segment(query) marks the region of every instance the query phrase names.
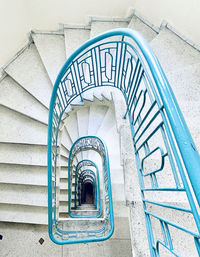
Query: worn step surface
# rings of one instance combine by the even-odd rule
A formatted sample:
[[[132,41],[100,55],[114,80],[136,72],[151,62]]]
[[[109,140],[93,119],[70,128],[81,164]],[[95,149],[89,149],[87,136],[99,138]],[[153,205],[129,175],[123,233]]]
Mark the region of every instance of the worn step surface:
[[[43,105],[28,92],[23,88],[15,81],[11,78],[11,77],[7,76],[0,82],[0,88],[1,92],[0,97],[0,104],[1,104],[9,108],[32,118],[42,122],[46,124],[48,124],[48,108]]]
[[[174,71],[172,70],[180,69],[192,64],[200,63],[200,56],[199,52],[176,35],[168,29],[167,28],[163,28],[156,37],[152,40],[150,44],[154,52],[162,66],[167,76],[169,71]]]
[[[49,106],[50,99],[52,90],[52,84],[50,81],[39,55],[37,50],[35,46],[35,44],[32,44],[27,48],[10,64],[6,67],[5,71],[26,90],[38,100],[48,108]]]
[[[52,82],[54,84],[55,80],[66,59],[65,56],[65,49],[64,36],[62,35],[57,34],[52,34],[32,33],[32,36],[43,63]]]
[[[150,42],[157,36],[157,32],[156,32],[149,26],[142,21],[138,17],[134,16],[133,16],[129,24],[128,23],[128,28],[138,31],[148,42]]]
[[[90,29],[88,28],[81,28],[77,27],[73,28],[64,27],[65,44],[66,56],[67,58],[80,46],[86,41],[89,39],[90,33]]]

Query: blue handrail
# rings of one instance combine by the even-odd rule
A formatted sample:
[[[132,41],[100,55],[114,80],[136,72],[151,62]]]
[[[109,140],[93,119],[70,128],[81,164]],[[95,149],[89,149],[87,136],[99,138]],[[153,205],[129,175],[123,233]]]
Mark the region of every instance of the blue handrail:
[[[51,208],[55,212],[48,214],[51,215],[51,219],[49,222],[49,234],[52,241],[60,245],[65,244],[82,243],[100,241],[106,240],[111,237],[114,231],[114,220],[113,211],[112,196],[110,175],[109,160],[107,148],[104,142],[99,138],[95,136],[85,136],[77,139],[73,144],[69,152],[68,171],[68,209],[69,215],[73,218],[90,218],[90,222],[84,230],[80,225],[84,223],[79,219],[80,227],[75,230],[73,229],[65,229],[66,224],[72,224],[73,219],[63,221],[59,221],[56,216],[56,211],[57,207],[55,197]],[[72,192],[72,181],[75,169],[74,168],[74,160],[76,160],[76,155],[82,151],[91,149],[99,153],[102,159],[102,163],[104,186],[104,217],[100,219],[102,211],[99,207],[98,214],[94,216],[86,216],[76,215],[71,212]],[[95,220],[97,223],[97,228],[90,229],[89,224]],[[54,183],[54,192],[56,192],[56,183]],[[89,165],[93,164],[91,161]],[[94,163],[95,168],[97,166]],[[97,189],[100,191],[100,188]]]
[[[55,83],[50,104],[49,121],[48,154],[49,178],[49,184],[51,184],[51,177],[54,172],[56,166],[57,142],[58,133],[63,114],[72,101],[78,97],[81,101],[81,94],[89,89],[105,86],[109,86],[116,88],[122,92],[127,106],[127,110],[124,116],[129,118],[135,152],[142,197],[146,222],[148,238],[151,256],[159,256],[159,249],[158,245],[162,245],[174,255],[179,256],[179,249],[174,249],[170,233],[170,228],[175,228],[180,231],[184,231],[188,235],[193,236],[197,252],[200,254],[199,238],[200,228],[200,221],[198,211],[200,204],[200,158],[178,105],[167,79],[156,57],[146,41],[135,31],[128,29],[116,29],[104,33],[86,42],[73,53],[64,64],[59,74]],[[153,212],[148,209],[150,205],[163,207],[168,210],[179,211],[191,213],[196,225],[196,232],[186,228],[184,224],[178,224]],[[189,207],[185,208],[171,204],[160,203],[157,193],[162,196],[165,192],[172,192],[175,194],[184,195],[189,203]],[[154,235],[152,223],[155,220],[159,221],[159,227],[163,237],[162,241]],[[50,186],[49,191],[50,199],[49,197],[50,213],[51,213],[52,190]],[[153,167],[153,160],[155,156],[157,166]],[[157,196],[158,200],[155,201],[150,192]],[[168,180],[162,181],[162,176],[168,176]],[[149,168],[147,168],[148,161],[150,164]],[[48,219],[51,220],[51,214]]]

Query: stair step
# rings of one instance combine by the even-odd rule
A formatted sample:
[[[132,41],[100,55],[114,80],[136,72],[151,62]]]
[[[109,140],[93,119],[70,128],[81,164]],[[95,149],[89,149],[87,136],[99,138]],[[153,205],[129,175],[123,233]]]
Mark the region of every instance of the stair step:
[[[65,128],[66,128],[69,135],[72,141],[73,142],[74,142],[79,138],[78,125],[77,121],[77,117],[76,113],[71,113],[69,117],[66,118]]]
[[[47,74],[45,69],[41,61],[40,57],[34,44],[32,44],[8,66],[6,67],[5,71],[19,84],[33,96],[40,102],[48,108],[49,106],[50,99],[52,90],[52,85]]]
[[[30,224],[43,224],[47,225],[48,223],[48,209],[47,207],[43,207],[27,206],[19,205],[1,204],[0,202],[0,210],[1,208],[0,217],[0,221],[9,222],[25,223]]]
[[[159,33],[152,41],[151,44],[150,44],[154,52],[166,73],[166,74],[168,78],[168,72],[171,71],[178,69],[182,69],[187,66],[192,64],[199,63],[200,63],[200,57],[199,52],[187,43],[177,36],[172,32],[166,28],[163,28]]]
[[[91,135],[96,135],[97,132],[102,123],[107,112],[108,108],[107,106],[96,105],[92,105],[90,106],[89,119],[88,134]]]
[[[65,44],[66,56],[67,58],[80,46],[86,41],[88,40],[90,35],[90,31],[89,29],[79,28],[64,28]]]
[[[0,167],[0,183],[18,184],[27,185],[46,186],[47,186],[47,168],[45,167],[35,166],[8,164],[2,164],[1,162]]]
[[[152,28],[145,24],[142,20],[135,16],[133,16],[128,26],[128,28],[138,31],[148,42],[152,41],[157,35],[157,31],[156,33]]]
[[[1,104],[11,109],[19,112],[39,121],[44,122],[42,123],[48,124],[48,109],[41,104],[31,95],[25,90],[16,82],[11,78],[11,77],[7,76],[0,82],[0,88],[1,92],[0,97],[0,104]]]
[[[49,34],[45,34],[33,33],[32,36],[36,46],[44,65],[51,80],[53,84],[54,84],[59,72],[63,65],[66,59],[65,56],[65,48],[64,37],[63,35]]]
[[[128,22],[126,21],[103,21],[103,18],[101,22],[101,20],[93,20],[91,24],[91,30],[90,37],[93,38],[95,36],[99,35],[99,34],[112,29],[119,28],[126,28],[128,26]]]
[[[0,106],[0,115],[1,119],[0,128],[1,132],[0,137],[0,142],[4,142],[4,141],[12,143],[34,144],[46,144],[47,142],[47,125],[45,125],[26,116],[15,111],[9,109],[3,106]]]
[[[89,117],[89,108],[87,107],[81,107],[83,108],[79,108],[81,109],[77,111],[77,119],[78,125],[79,137],[87,136],[88,135],[88,131]]]
[[[64,127],[62,131],[61,140],[61,144],[65,146],[66,150],[67,148],[69,152],[72,145],[73,144],[70,136],[65,126]]]
[[[68,158],[69,154],[69,150],[65,148],[66,147],[61,144],[60,149],[60,154],[65,157]]]
[[[7,143],[0,143],[0,163],[9,164],[17,164],[30,165],[43,166],[47,166],[47,148],[46,146],[38,145],[15,144]]]
[[[6,204],[10,204],[32,206],[41,206],[46,207],[48,206],[47,195],[47,187],[39,186],[23,185],[5,184],[1,184],[0,189],[1,198],[0,199],[0,203]]]
[[[200,63],[196,63],[198,64],[189,65],[185,67],[182,69],[177,69],[173,71],[171,71],[168,75],[168,79],[174,93],[178,101],[180,98],[180,103],[183,101],[193,100],[194,101],[199,101],[200,89],[199,85],[200,83]]]

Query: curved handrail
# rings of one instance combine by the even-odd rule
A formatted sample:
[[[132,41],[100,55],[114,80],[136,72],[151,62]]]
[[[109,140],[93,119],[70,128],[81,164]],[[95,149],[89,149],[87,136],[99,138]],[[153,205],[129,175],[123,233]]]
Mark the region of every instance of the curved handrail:
[[[133,138],[143,203],[145,212],[151,256],[156,256],[158,250],[155,245],[150,218],[154,217],[160,221],[162,229],[166,227],[163,231],[168,230],[169,225],[177,228],[189,234],[193,235],[198,253],[200,253],[199,246],[196,241],[199,237],[200,227],[200,221],[197,209],[200,205],[200,192],[199,188],[200,182],[200,158],[171,88],[163,71],[156,57],[153,53],[148,44],[137,32],[129,29],[116,29],[104,33],[86,42],[73,53],[65,63],[59,74],[55,83],[50,104],[48,140],[48,160],[49,172],[50,178],[56,166],[56,154],[57,138],[60,124],[62,121],[62,116],[66,109],[75,98],[80,97],[82,93],[95,87],[106,86],[111,86],[120,90],[124,96],[127,107],[127,111],[125,117],[128,115]],[[193,215],[197,227],[198,233],[194,233],[187,229],[183,226],[179,226],[148,211],[146,205],[151,204],[175,210],[187,211]],[[154,192],[163,191],[185,192],[190,205],[190,209],[183,208],[159,203],[155,201],[147,199],[144,194],[149,191]],[[160,187],[157,178],[166,165],[166,160],[169,162],[174,179],[175,187]],[[157,169],[146,172],[144,169],[145,163],[155,154],[160,155],[161,163]],[[148,148],[148,144],[158,132],[162,134],[164,146],[155,145],[153,149]],[[145,134],[158,118],[162,119],[150,133],[143,142],[142,140]],[[150,103],[150,107],[143,118],[142,114],[146,108],[147,98]],[[147,186],[144,182],[145,178],[150,178],[151,182],[151,186]],[[106,62],[101,58],[105,50],[105,56]],[[145,153],[141,158],[141,150],[143,149]],[[49,201],[51,210],[52,201],[51,197]],[[138,107],[142,98],[143,100],[141,107]],[[48,194],[52,194],[51,187]],[[163,232],[165,237],[167,237],[166,232]],[[165,241],[164,247],[168,247]],[[121,39],[117,38],[121,35]],[[149,120],[148,124],[144,124]]]
[[[81,227],[75,230],[65,229],[61,221],[57,220],[54,211],[54,216],[51,220],[49,226],[49,234],[52,241],[58,244],[71,244],[76,243],[101,241],[106,240],[111,237],[114,231],[114,220],[113,211],[112,196],[110,175],[109,160],[107,148],[103,141],[99,138],[95,136],[85,136],[77,139],[73,144],[71,148],[69,153],[68,170],[68,211],[72,219],[66,221],[64,225],[69,224],[73,222],[73,218],[76,218],[77,216],[71,213],[72,180],[73,176],[74,168],[74,160],[76,160],[76,155],[80,152],[84,150],[91,149],[98,152],[102,158],[102,162],[104,183],[104,218],[99,219],[103,211],[100,208],[97,216],[86,216],[82,217],[78,214],[78,218],[94,218],[89,220],[87,226],[84,231]],[[94,219],[98,226],[96,229],[90,229],[90,223],[94,221]],[[79,219],[80,227],[84,220]],[[56,191],[56,187],[54,190]]]

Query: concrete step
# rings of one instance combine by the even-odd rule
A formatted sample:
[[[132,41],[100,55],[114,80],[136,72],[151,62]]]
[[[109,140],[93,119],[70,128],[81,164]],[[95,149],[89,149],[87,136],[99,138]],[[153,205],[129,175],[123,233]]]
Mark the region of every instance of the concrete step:
[[[127,21],[122,19],[120,20],[105,20],[102,18],[97,19],[93,18],[91,24],[91,28],[90,37],[93,38],[95,36],[99,35],[99,34],[112,29],[119,28],[124,28],[128,26],[128,22]]]
[[[3,106],[0,106],[0,115],[1,119],[0,128],[1,132],[0,137],[0,142],[18,143],[29,144],[43,144],[43,145],[47,144],[47,125],[45,125],[41,123],[15,111]]]
[[[97,132],[102,123],[107,112],[108,108],[107,106],[96,105],[92,105],[90,106],[89,119],[88,134],[91,135],[96,135]]]
[[[20,205],[0,204],[0,210],[1,208],[0,217],[0,221],[7,222],[25,223],[28,224],[43,224],[47,225],[48,223],[48,208],[46,207],[26,206]]]
[[[77,27],[71,28],[66,26],[66,28],[64,25],[65,46],[66,54],[67,59],[79,46],[80,46],[86,41],[89,39],[90,33],[90,29],[88,28],[81,28]]]
[[[1,92],[0,97],[0,104],[1,104],[11,109],[26,115],[43,123],[48,124],[48,109],[41,104],[30,94],[9,76],[6,76],[0,83],[0,88]]]
[[[128,28],[138,31],[148,42],[152,41],[157,35],[157,32],[156,32],[149,26],[142,21],[142,20],[135,16],[133,16],[128,26]]]
[[[20,165],[10,164],[2,164],[1,162],[0,167],[0,183],[16,184],[27,185],[43,186],[47,186],[47,169],[46,167],[36,166]]]
[[[73,215],[82,216],[95,216],[99,215],[99,211],[95,210],[71,210],[71,212]]]
[[[4,143],[0,143],[0,163],[9,164],[18,164],[35,166],[47,166],[47,147],[42,145],[36,145],[20,144]]]
[[[89,118],[89,108],[87,107],[81,107],[83,108],[79,108],[81,109],[77,111],[77,119],[78,125],[79,137],[80,137],[88,135]]]
[[[28,48],[15,59],[5,70],[11,77],[27,91],[46,107],[47,107],[48,109],[50,100],[52,89],[52,85],[47,74],[45,69],[41,61],[40,57],[34,44],[31,44]]]
[[[68,158],[69,156],[69,151],[66,147],[61,144],[60,149],[60,155],[62,155],[64,157]]]
[[[193,64],[200,63],[200,57],[199,52],[180,38],[177,36],[172,32],[166,28],[163,28],[159,33],[152,41],[151,44],[150,44],[154,52],[166,73],[166,74],[168,78],[168,72],[171,71],[178,69],[182,69],[187,66]]]
[[[33,33],[32,36],[43,63],[52,82],[54,84],[55,80],[66,59],[65,56],[65,46],[64,37],[63,35],[55,34],[51,34]]]
[[[73,143],[74,142],[79,138],[78,124],[77,121],[77,114],[75,113],[71,113],[69,117],[66,118],[65,124],[65,128],[66,128],[69,135]]]
[[[38,206],[48,207],[47,194],[47,187],[41,186],[23,185],[17,184],[19,185],[9,184],[2,184],[1,182],[0,187],[0,195],[1,193],[0,203],[5,204],[15,205]]]
[[[96,208],[94,204],[80,204],[82,205],[78,206],[76,210],[95,210]]]
[[[69,152],[70,150],[70,149],[72,145],[72,141],[70,136],[66,128],[65,129],[65,125],[62,131],[61,138],[61,143]]]
[[[66,213],[67,215],[68,211],[68,202],[59,202],[59,209],[58,207],[59,211],[59,215],[61,213]]]
[[[200,100],[199,99],[200,91],[199,83],[200,85],[200,63],[196,63],[198,64],[189,65],[183,68],[172,71],[168,74],[168,79],[174,93],[177,99],[178,100],[182,100],[179,102],[191,100],[196,101]]]

